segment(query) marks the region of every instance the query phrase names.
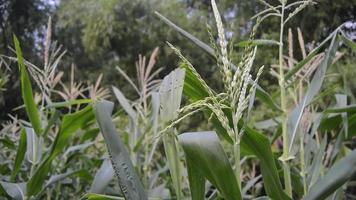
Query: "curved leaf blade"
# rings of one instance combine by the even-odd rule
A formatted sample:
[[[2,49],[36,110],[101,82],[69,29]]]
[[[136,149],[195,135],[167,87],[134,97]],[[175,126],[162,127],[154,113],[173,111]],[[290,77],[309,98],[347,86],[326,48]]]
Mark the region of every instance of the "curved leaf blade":
[[[16,155],[14,166],[12,171],[10,180],[13,181],[14,181],[16,176],[20,169],[22,163],[24,159],[26,152],[26,133],[24,129],[22,129],[21,132],[18,148]]]
[[[19,42],[16,36],[14,35],[13,34],[13,38],[15,46],[17,58],[18,66],[19,66],[21,85],[21,92],[23,101],[24,101],[26,112],[28,116],[33,128],[38,136],[41,134],[42,130],[41,125],[40,116],[38,112],[37,107],[33,98],[33,96],[31,84],[28,74],[25,67],[21,49]]]
[[[225,199],[230,200],[242,199],[240,190],[235,177],[230,163],[227,156],[222,147],[219,141],[219,139],[214,131],[207,132],[196,132],[184,133],[178,136],[178,141],[183,147],[188,165],[192,166],[196,169],[202,174],[217,188]]]
[[[106,101],[101,101],[96,103],[94,107],[94,112],[102,134],[104,138],[110,157],[112,165],[116,175],[119,180],[119,185],[122,192],[127,199],[147,199],[147,195],[143,188],[138,176],[136,174],[128,153],[123,143],[118,136],[114,125],[112,122],[111,115],[113,108],[113,103]]]

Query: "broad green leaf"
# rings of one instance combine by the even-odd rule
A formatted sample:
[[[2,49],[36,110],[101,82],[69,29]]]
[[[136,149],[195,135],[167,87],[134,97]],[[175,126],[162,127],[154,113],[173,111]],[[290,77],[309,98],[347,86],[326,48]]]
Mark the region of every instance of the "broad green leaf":
[[[248,41],[242,41],[238,43],[237,42],[237,47],[256,46],[261,45],[277,45],[278,47],[279,43],[279,42],[274,40],[260,39],[254,39],[256,40]]]
[[[226,154],[223,149],[215,132],[212,131],[208,132],[193,132],[180,134],[178,137],[178,141],[182,146],[184,150],[186,158],[186,162],[190,165],[194,167],[194,169],[199,169],[198,171],[214,185],[225,199],[230,200],[242,199],[240,191],[233,171],[230,163]]]
[[[33,175],[30,179],[27,184],[27,196],[35,195],[41,190],[45,180],[51,168],[51,164],[53,159],[59,154],[67,147],[70,137],[79,129],[83,127],[94,119],[94,116],[92,110],[92,106],[88,104],[88,106],[81,110],[74,113],[65,115],[62,120],[59,131],[51,147],[50,151],[45,159],[41,162]]]
[[[14,166],[12,171],[10,180],[13,181],[15,180],[16,176],[20,169],[22,163],[24,159],[26,151],[26,133],[24,129],[22,129],[21,132],[20,138],[16,155]]]
[[[105,159],[102,164],[98,171],[96,173],[93,181],[91,187],[90,192],[100,194],[104,192],[107,186],[114,177],[114,171],[112,167],[110,159]]]
[[[356,175],[356,149],[348,155],[343,158],[336,163],[327,171],[325,175],[318,180],[310,189],[309,192],[303,200],[314,200],[325,199],[335,191],[349,180]]]
[[[123,143],[117,134],[116,129],[113,123],[112,124],[111,114],[113,110],[113,103],[106,101],[101,101],[96,103],[94,107],[94,112],[102,134],[104,138],[110,157],[112,165],[116,175],[119,180],[119,185],[122,192],[126,199],[147,199],[147,195],[143,188],[138,176],[136,174],[128,153]]]
[[[289,137],[288,136],[289,142],[288,140],[289,147],[287,148],[291,151],[298,132],[297,130],[299,126],[303,112],[305,107],[311,103],[314,97],[320,90],[327,70],[328,66],[330,66],[335,55],[338,44],[337,39],[336,41],[337,34],[335,33],[330,43],[330,45],[321,64],[317,69],[313,77],[305,96],[304,96],[302,101],[298,104],[288,116],[287,125],[287,129]]]
[[[204,200],[205,194],[205,178],[203,173],[201,173],[199,166],[195,166],[192,162],[187,162],[186,165],[188,174],[189,186],[191,194],[191,198],[195,200]]]
[[[154,13],[164,22],[169,26],[184,36],[191,41],[210,55],[215,58],[215,56],[214,49],[186,31],[179,27],[168,19],[163,16],[160,13],[156,12]],[[257,86],[256,91],[256,95],[261,101],[269,106],[273,109],[281,110],[280,109],[280,107],[275,103],[270,95],[258,85]],[[197,82],[196,76],[194,79],[194,75],[192,76],[187,70],[186,79],[184,85],[184,92],[187,92],[192,93],[197,92],[197,93],[201,92],[205,93],[201,90],[197,90],[196,85],[197,87],[196,80]],[[231,63],[232,68],[236,71],[237,67]],[[193,97],[192,100],[194,100]]]
[[[283,190],[279,177],[277,169],[275,162],[275,159],[271,150],[271,145],[268,138],[264,135],[259,133],[255,130],[249,127],[246,127],[245,133],[242,138],[241,143],[241,151],[244,151],[256,156],[260,162],[260,166],[265,189],[269,197],[273,199],[278,199],[285,200],[290,199]]]
[[[19,42],[16,36],[14,35],[13,34],[13,38],[15,46],[17,58],[18,66],[19,66],[21,85],[21,92],[23,101],[24,101],[26,112],[28,116],[33,128],[38,136],[41,134],[42,130],[41,125],[40,116],[38,112],[37,107],[34,101],[33,96],[31,84],[24,62],[22,55],[22,53]]]
[[[25,194],[26,192],[26,183],[11,183],[0,181],[0,187],[4,188],[3,189],[12,199],[17,200],[26,200]]]

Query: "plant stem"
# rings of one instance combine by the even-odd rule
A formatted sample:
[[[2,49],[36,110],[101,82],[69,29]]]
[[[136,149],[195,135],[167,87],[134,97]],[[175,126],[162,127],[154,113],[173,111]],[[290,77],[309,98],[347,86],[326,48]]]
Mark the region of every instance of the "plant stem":
[[[282,162],[283,166],[284,178],[285,190],[286,192],[291,198],[292,194],[291,180],[290,173],[290,168],[287,162],[289,155],[288,141],[287,128],[287,107],[286,96],[285,83],[283,65],[283,42],[284,22],[284,18],[285,0],[281,0],[282,5],[281,12],[280,28],[279,49],[279,83],[281,94],[281,108],[283,112],[282,117],[282,126],[283,148]]]
[[[237,117],[233,117],[233,123],[234,133],[235,139],[233,147],[233,152],[235,165],[235,169],[234,171],[236,180],[238,184],[238,186],[241,192],[241,179],[240,175],[241,171],[240,158],[241,160],[240,147],[240,137],[238,127],[238,119],[235,118]],[[236,110],[235,105],[231,104],[231,108],[232,107],[234,111]],[[233,116],[235,116],[235,112],[233,112]]]
[[[239,137],[237,141],[235,141],[234,146],[234,151],[235,167],[235,176],[238,183],[239,188],[241,191],[241,179],[240,175],[241,171],[240,160],[241,155],[240,152],[240,140]]]

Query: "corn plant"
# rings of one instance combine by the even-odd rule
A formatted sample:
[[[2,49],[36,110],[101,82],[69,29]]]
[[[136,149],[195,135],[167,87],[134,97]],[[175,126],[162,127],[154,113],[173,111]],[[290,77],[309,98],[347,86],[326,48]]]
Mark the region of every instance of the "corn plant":
[[[54,102],[53,100],[57,90],[56,86],[60,81],[62,73],[58,72],[57,68],[60,58],[65,54],[50,41],[50,24],[51,20],[49,20],[44,56],[44,64],[43,68],[38,67],[27,61],[23,57],[18,39],[14,35],[14,42],[16,57],[2,56],[2,59],[8,59],[17,62],[20,75],[21,94],[24,104],[23,108],[25,109],[28,120],[20,120],[12,116],[12,122],[5,125],[1,131],[2,147],[6,153],[8,148],[15,159],[14,162],[8,162],[4,163],[0,183],[0,194],[11,199],[26,199],[57,198],[61,197],[76,198],[73,193],[61,194],[59,190],[68,191],[73,189],[69,187],[66,187],[63,181],[71,183],[90,180],[92,178],[89,172],[90,168],[83,167],[84,162],[75,163],[74,161],[81,157],[80,151],[84,150],[94,143],[90,142],[97,135],[98,130],[90,128],[94,121],[94,117],[91,104],[92,99],[78,99],[76,97],[65,102]],[[35,95],[31,85],[31,76],[40,90],[40,93]],[[91,91],[99,90],[99,81]],[[65,111],[63,107],[68,109],[71,112]],[[92,166],[96,165],[92,163],[86,162]],[[80,138],[74,136],[81,135]],[[89,104],[84,107],[83,104]],[[2,160],[4,155],[2,151]]]
[[[333,120],[340,117],[344,120],[331,128],[325,128],[325,123],[332,122],[328,109],[320,112],[318,107],[312,103],[324,93],[318,94],[325,76],[327,67],[331,65],[336,53],[337,47],[341,41],[353,49],[354,45],[351,40],[347,39],[342,31],[343,24],[307,55],[303,52],[304,58],[285,72],[284,51],[284,27],[290,19],[313,1],[303,1],[287,4],[287,1],[280,1],[279,5],[273,6],[267,2],[260,1],[268,8],[255,16],[257,20],[257,25],[267,18],[275,16],[281,18],[280,36],[279,41],[261,39],[255,40],[251,36],[249,41],[238,44],[245,47],[245,54],[237,67],[229,61],[221,22],[214,0],[212,5],[217,24],[219,40],[219,50],[214,42],[210,46],[202,42],[158,13],[159,18],[207,52],[217,58],[218,64],[223,80],[226,92],[218,94],[210,89],[193,67],[182,55],[177,48],[171,47],[181,59],[181,66],[187,70],[186,74],[184,92],[193,103],[181,109],[179,113],[204,108],[217,132],[189,133],[184,133],[178,136],[180,142],[185,152],[192,196],[195,199],[204,199],[204,178],[208,179],[217,189],[221,196],[227,199],[242,199],[241,190],[242,186],[240,176],[241,170],[239,156],[239,152],[244,152],[245,157],[255,156],[259,159],[263,182],[263,186],[268,196],[273,199],[301,198],[306,199],[321,199],[332,195],[335,199],[340,193],[340,187],[351,178],[354,171],[352,166],[355,161],[355,153],[340,154],[340,148],[348,148],[342,144],[343,136],[340,132],[335,144],[330,144],[328,148],[333,149],[333,154],[325,155],[324,151],[327,145],[327,136],[322,133],[343,124],[341,128],[347,132],[349,128],[346,122],[350,120],[347,115],[352,111],[353,105],[347,105],[347,99],[345,95],[336,95],[337,106],[340,110],[333,112]],[[245,97],[247,104],[252,105],[253,101],[247,101],[253,94],[254,88],[258,89],[256,82],[252,82],[247,97],[240,94],[245,92],[230,93],[229,84],[236,86],[235,80],[247,78],[241,71],[248,71],[255,55],[256,45],[275,45],[279,46],[279,72],[277,76],[279,80],[281,100],[280,106],[281,116],[277,122],[279,128],[273,140],[281,135],[283,143],[281,153],[274,153],[280,156],[277,161],[270,148],[271,144],[267,137],[247,125],[249,117],[240,120],[239,116],[243,116],[245,109],[235,110],[239,105],[233,98]],[[231,145],[234,161],[231,167],[229,160],[220,143],[219,138],[228,141]],[[297,81],[301,71],[310,65],[314,65],[315,71],[312,76]],[[220,166],[215,168],[207,163],[225,163],[225,167],[224,176],[218,174],[224,167]],[[295,110],[288,112],[289,100],[296,100]],[[278,103],[271,104],[266,99],[255,95],[263,102],[270,107]],[[283,170],[284,184],[280,182],[279,168]],[[322,56],[318,55],[329,41],[329,46]],[[180,119],[172,121],[171,127],[177,125]],[[249,116],[249,108],[245,105],[247,109],[245,116]],[[235,173],[235,181],[231,176],[233,169]],[[343,173],[346,167],[351,174]],[[297,87],[301,88],[299,94],[295,92]],[[291,169],[295,171],[300,173],[291,173]],[[299,131],[304,137],[298,136]],[[299,159],[295,156],[299,152]],[[245,183],[245,187],[252,183]],[[239,88],[244,88],[242,83]],[[271,97],[270,94],[263,97]],[[241,133],[241,137],[236,137]],[[337,108],[329,108],[333,110]]]
[[[172,184],[175,191],[175,196],[180,199],[182,198],[182,183],[181,164],[179,159],[177,143],[175,137],[162,137],[163,149],[164,147],[167,159],[167,164],[162,165],[162,153],[157,151],[160,143],[159,137],[159,131],[166,122],[174,118],[175,110],[171,108],[174,104],[175,108],[179,108],[183,85],[184,73],[181,69],[173,72],[164,78],[163,81],[154,78],[163,68],[154,69],[155,62],[155,58],[158,52],[156,47],[146,65],[146,57],[140,55],[139,59],[136,63],[137,77],[137,84],[119,67],[116,68],[137,93],[138,99],[132,102],[126,98],[119,88],[113,86],[113,93],[119,102],[122,109],[127,114],[128,122],[123,129],[119,129],[120,134],[124,139],[124,141],[117,137],[114,124],[106,122],[111,120],[112,103],[108,102],[98,102],[95,107],[95,112],[100,128],[105,140],[110,155],[110,162],[104,162],[101,168],[98,172],[93,182],[91,190],[85,197],[89,199],[105,195],[108,185],[114,174],[117,176],[121,192],[115,193],[116,197],[120,196],[130,199],[163,198],[171,198],[170,190],[168,190],[170,182],[160,176],[169,169],[172,179]],[[128,172],[135,182],[133,185],[126,181],[127,174]],[[122,115],[117,115],[112,121],[124,121]],[[115,158],[118,153],[125,155],[123,159]],[[173,88],[177,83],[180,83],[180,87]],[[103,108],[110,107],[110,112]],[[127,170],[123,165],[129,165]]]

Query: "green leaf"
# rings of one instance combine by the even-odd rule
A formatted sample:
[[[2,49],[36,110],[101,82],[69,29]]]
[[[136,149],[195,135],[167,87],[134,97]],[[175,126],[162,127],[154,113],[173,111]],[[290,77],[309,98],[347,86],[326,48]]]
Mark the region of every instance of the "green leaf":
[[[337,34],[335,33],[330,43],[330,45],[321,64],[317,69],[313,77],[306,94],[303,99],[293,110],[288,116],[287,127],[289,138],[288,136],[289,151],[291,151],[293,145],[296,138],[298,131],[297,131],[305,107],[311,103],[314,97],[320,90],[327,70],[327,67],[331,65],[333,57],[335,56],[338,45],[338,43],[336,40]]]
[[[16,36],[14,35],[13,34],[13,38],[15,46],[17,58],[18,66],[19,66],[21,85],[21,92],[23,101],[24,101],[26,112],[28,116],[33,128],[38,136],[40,135],[42,131],[40,117],[38,112],[37,107],[34,101],[33,96],[31,84],[27,71],[25,67],[19,42]]]
[[[343,34],[340,35],[342,41],[344,41],[342,42],[353,50],[351,51],[356,51],[356,43],[351,40],[348,38]]]
[[[48,105],[47,104],[47,108],[54,108],[69,107],[75,105],[87,104],[92,103],[93,100],[91,99],[74,99],[76,100],[71,100],[63,102],[55,102]]]
[[[196,166],[191,162],[188,162],[186,163],[187,167],[188,177],[190,190],[191,194],[191,198],[195,200],[204,200],[205,194],[205,179],[204,174],[201,173],[200,168]]]
[[[19,143],[16,155],[14,166],[12,171],[10,180],[13,182],[15,180],[16,176],[20,169],[22,163],[24,159],[26,151],[26,133],[24,129],[22,129],[21,132]]]
[[[324,176],[319,179],[310,189],[309,192],[303,200],[309,200],[324,199],[327,197],[344,184],[349,180],[356,175],[356,149],[348,155],[343,158],[331,167]]]
[[[64,150],[67,145],[70,138],[77,130],[83,127],[93,120],[94,116],[92,110],[92,106],[88,104],[88,106],[81,110],[72,114],[68,114],[64,116],[62,122],[60,126],[59,132],[56,137],[47,156],[40,164],[33,175],[30,179],[27,184],[27,196],[36,195],[42,188],[44,182],[51,168],[51,164],[53,159]]]
[[[230,163],[226,154],[223,149],[215,132],[211,131],[209,132],[196,132],[184,133],[178,136],[178,141],[182,146],[184,150],[186,158],[187,163],[192,166],[196,169],[214,185],[225,199],[230,200],[242,199],[240,191],[233,171]]]
[[[324,113],[352,113],[356,112],[356,104],[351,104],[353,105],[349,105],[341,107],[329,108],[325,110],[324,109]]]
[[[112,122],[111,115],[113,108],[113,103],[106,101],[101,101],[96,103],[94,107],[94,112],[102,134],[104,138],[110,157],[115,173],[119,180],[119,185],[122,192],[125,198],[130,199],[147,199],[147,195],[136,173],[135,173],[133,165],[131,161],[128,153],[123,143],[117,134],[115,126]]]
[[[15,150],[16,148],[15,144],[9,137],[5,135],[5,137],[0,139],[0,144],[1,142],[3,146],[8,148],[11,149]]]
[[[275,102],[270,95],[271,94],[269,94],[262,88],[257,84],[256,87],[256,96],[259,100],[267,105],[272,109],[278,110],[281,111],[281,109]]]
[[[286,194],[283,189],[280,181],[274,157],[271,149],[271,145],[268,138],[264,135],[249,127],[247,127],[241,141],[241,151],[244,151],[256,156],[260,161],[260,165],[265,189],[267,193],[270,198],[275,199],[285,200],[290,199]]]
[[[237,47],[256,46],[261,45],[277,45],[278,47],[279,43],[279,42],[274,40],[260,39],[254,39],[256,40],[248,41],[242,41],[238,43],[237,42]]]

